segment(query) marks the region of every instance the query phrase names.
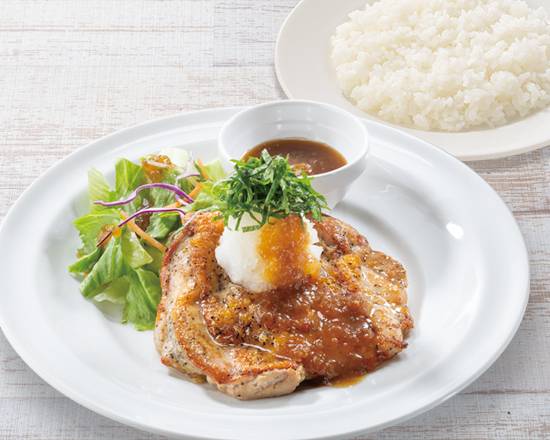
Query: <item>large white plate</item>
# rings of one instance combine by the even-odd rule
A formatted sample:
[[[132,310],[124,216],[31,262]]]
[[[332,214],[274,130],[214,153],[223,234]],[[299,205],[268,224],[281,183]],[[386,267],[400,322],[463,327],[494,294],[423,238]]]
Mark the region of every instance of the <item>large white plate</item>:
[[[335,73],[330,61],[330,38],[338,25],[346,21],[348,14],[352,11],[364,7],[368,0],[302,0],[288,16],[281,29],[278,37],[275,56],[275,65],[278,79],[287,97],[295,99],[307,99],[330,103],[341,107],[359,116],[372,120],[378,120],[358,109],[343,96],[337,83]],[[550,109],[546,109],[519,121],[498,128],[457,133],[449,133],[417,130],[394,126],[441,148],[462,160],[492,159],[521,153],[545,146],[550,145]],[[543,0],[527,0],[531,6],[544,6],[550,13],[550,2]]]
[[[398,258],[408,270],[410,304],[415,323],[406,351],[355,386],[344,388],[319,388],[306,390],[284,397],[248,402],[235,401],[204,385],[193,384],[171,373],[160,362],[154,348],[151,332],[140,333],[109,318],[78,293],[78,283],[65,272],[79,243],[70,222],[86,210],[86,172],[92,166],[109,173],[117,157],[135,158],[168,146],[184,147],[205,160],[215,157],[215,138],[222,122],[235,113],[236,109],[223,109],[178,115],[147,123],[115,133],[78,150],[43,175],[23,195],[9,212],[0,230],[0,248],[4,250],[0,273],[2,292],[0,299],[0,322],[5,335],[26,363],[50,384],[75,401],[103,415],[146,430],[186,438],[257,440],[336,438],[367,432],[401,421],[437,405],[478,377],[502,352],[519,326],[528,296],[528,264],[524,243],[512,215],[490,187],[462,163],[424,142],[377,123],[366,122],[373,144],[367,172],[358,180],[334,214],[350,222],[368,237],[373,247]]]

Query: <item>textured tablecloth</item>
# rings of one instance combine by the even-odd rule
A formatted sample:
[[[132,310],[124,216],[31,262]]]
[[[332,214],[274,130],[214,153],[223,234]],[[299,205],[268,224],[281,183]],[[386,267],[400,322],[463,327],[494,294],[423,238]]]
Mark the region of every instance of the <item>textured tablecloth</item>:
[[[276,81],[273,66],[274,43],[279,26],[295,4],[295,0],[66,0],[1,0],[0,8],[0,220],[24,189],[43,171],[75,149],[117,129],[158,117],[184,111],[214,107],[253,104],[284,97]],[[461,393],[437,408],[415,419],[366,437],[370,439],[404,438],[409,439],[550,438],[550,148],[510,158],[469,164],[501,195],[516,217],[528,245],[531,267],[531,297],[521,328],[505,353],[481,378]],[[0,332],[0,439],[80,440],[85,439],[151,439],[156,437],[109,420],[77,405],[46,384],[24,364]],[[3,249],[0,259],[9,258],[9,250]]]

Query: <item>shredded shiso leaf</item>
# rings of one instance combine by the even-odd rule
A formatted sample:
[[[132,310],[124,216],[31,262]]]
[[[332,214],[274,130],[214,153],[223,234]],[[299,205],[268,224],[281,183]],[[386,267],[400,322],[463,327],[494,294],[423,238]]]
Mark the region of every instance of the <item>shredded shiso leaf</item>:
[[[240,229],[240,223],[244,215],[249,215],[256,224],[241,228],[245,232],[259,229],[272,218],[283,218],[293,214],[302,216],[309,215],[315,220],[321,220],[322,210],[327,208],[326,200],[321,194],[314,190],[311,184],[311,178],[304,173],[297,175],[286,158],[279,156],[271,156],[265,149],[259,157],[251,157],[247,161],[235,160],[234,172],[227,178],[211,183],[205,183],[199,196],[190,207],[197,210],[205,209],[219,211],[225,225],[229,226],[229,219],[235,219],[235,229]]]

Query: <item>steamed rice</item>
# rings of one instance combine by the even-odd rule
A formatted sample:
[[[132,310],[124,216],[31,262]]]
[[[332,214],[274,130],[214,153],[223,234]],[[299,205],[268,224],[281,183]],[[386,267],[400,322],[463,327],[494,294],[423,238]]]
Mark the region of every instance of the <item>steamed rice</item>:
[[[397,124],[428,130],[457,131],[481,127],[498,126],[550,105],[550,22],[543,8],[532,10],[524,1],[512,0],[380,0],[362,10],[352,11],[347,22],[337,27],[332,43],[331,57],[336,69],[338,82],[345,96],[360,109],[381,119]]]

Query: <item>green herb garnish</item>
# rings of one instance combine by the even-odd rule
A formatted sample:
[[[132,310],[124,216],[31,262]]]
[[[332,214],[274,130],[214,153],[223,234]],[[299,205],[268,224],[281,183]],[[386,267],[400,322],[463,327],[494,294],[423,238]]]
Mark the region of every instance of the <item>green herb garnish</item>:
[[[234,160],[235,165],[233,174],[227,178],[219,181],[210,188],[210,196],[215,200],[210,209],[220,211],[226,226],[230,218],[235,219],[236,223],[235,229],[239,229],[243,216],[247,213],[257,224],[241,228],[245,232],[258,229],[268,222],[270,218],[284,218],[291,214],[304,215],[310,215],[314,220],[321,221],[322,209],[328,208],[324,196],[314,190],[311,184],[311,178],[305,174],[296,175],[286,158],[279,156],[271,156],[265,149],[259,158],[253,157],[246,161]]]

